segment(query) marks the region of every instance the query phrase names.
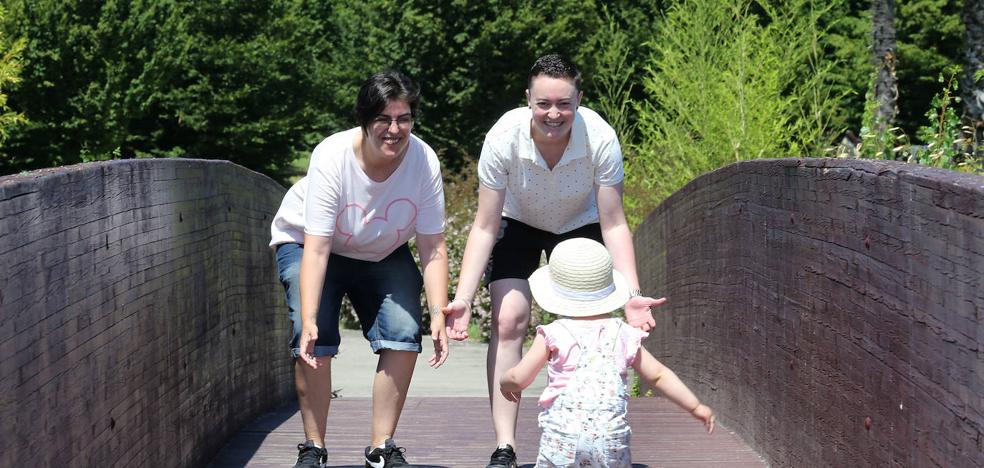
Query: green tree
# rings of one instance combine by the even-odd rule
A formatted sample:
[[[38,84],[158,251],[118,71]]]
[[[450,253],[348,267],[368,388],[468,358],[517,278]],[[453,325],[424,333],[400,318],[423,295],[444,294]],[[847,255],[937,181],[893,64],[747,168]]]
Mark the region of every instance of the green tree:
[[[963,44],[963,27],[960,20],[960,0],[906,0],[895,3],[895,69],[898,91],[897,104],[898,110],[894,120],[896,132],[911,136],[918,143],[917,131],[925,122],[924,117],[934,97],[940,90],[936,77],[958,63]],[[843,95],[840,105],[832,116],[833,128],[859,130],[862,126],[862,117],[866,111],[865,97],[870,88],[874,71],[871,44],[873,34],[871,2],[848,0],[829,11],[821,21],[831,29],[822,42],[827,54],[835,60],[834,82],[838,95]],[[869,113],[875,110],[868,105]]]
[[[964,73],[960,80],[962,93],[964,120],[973,131],[974,141],[977,148],[982,148],[984,144],[984,1],[978,0],[965,0],[962,16],[965,29],[965,37],[963,55]]]
[[[307,2],[293,0],[193,2],[170,0],[120,0],[69,2],[34,0],[21,3],[6,25],[28,39],[24,62],[24,85],[11,95],[11,106],[25,114],[31,123],[12,135],[5,151],[3,172],[78,162],[86,155],[155,156],[182,156],[229,159],[277,177],[301,151],[308,151],[326,123],[322,109],[329,106],[319,72],[320,57],[329,52],[325,38],[331,36],[318,19],[304,14]]]
[[[636,149],[636,158],[628,161],[627,176],[632,193],[641,197],[630,216],[636,222],[661,200],[698,175],[736,161],[759,158],[817,155],[829,136],[829,114],[836,101],[830,92],[830,64],[824,62],[819,46],[822,42],[824,31],[816,26],[825,11],[808,0],[783,2],[753,2],[742,0],[683,0],[669,9],[651,46],[652,57],[643,82],[648,100],[639,104],[641,143]]]
[[[898,113],[895,124],[907,135],[918,137],[918,129],[925,124],[925,114],[930,109],[933,99],[942,89],[936,78],[959,64],[964,42],[964,27],[961,20],[961,0],[907,0],[898,2],[896,17],[898,53],[897,71],[898,99]]]
[[[872,39],[873,61],[875,73],[872,83],[872,94],[873,106],[870,125],[871,132],[876,135],[882,135],[888,133],[889,129],[893,124],[898,111],[897,101],[898,95],[898,89],[896,73],[897,63],[897,53],[895,15],[895,0],[873,0],[872,5]],[[880,145],[875,149],[879,153],[888,150]]]
[[[528,67],[537,56],[553,51],[571,55],[585,71],[585,92],[593,103],[598,42],[591,38],[604,26],[604,6],[593,0],[540,2],[528,0],[467,1],[463,0],[384,0],[320,2],[305,0],[186,2],[175,0],[116,0],[67,2],[28,0],[17,2],[17,16],[5,24],[29,40],[24,76],[29,84],[10,97],[13,107],[26,113],[34,124],[13,136],[5,171],[77,162],[85,155],[156,156],[190,156],[229,159],[276,176],[290,170],[289,161],[308,152],[322,136],[352,125],[351,111],[357,87],[367,75],[384,68],[400,68],[422,84],[422,113],[414,130],[433,145],[450,168],[478,155],[484,133],[504,111],[522,103]],[[623,24],[639,24],[656,9],[653,2],[623,1],[610,8]],[[629,62],[635,66],[641,39],[635,37]]]
[[[11,110],[7,103],[9,90],[20,82],[21,66],[21,57],[25,44],[23,39],[13,40],[4,30],[0,29],[0,51],[4,51],[0,57],[0,146],[6,141],[11,130],[25,123],[24,115]],[[0,4],[0,24],[7,14],[5,9]]]
[[[831,114],[832,128],[842,131],[850,129],[857,133],[862,125],[862,117],[865,106],[865,96],[874,70],[871,59],[870,43],[871,39],[871,15],[870,2],[854,0],[847,0],[841,4],[839,8],[832,8],[822,19],[822,24],[830,26],[822,44],[826,55],[832,59],[834,67],[832,71],[831,84],[835,95],[840,96],[840,103]]]
[[[590,79],[584,99],[584,103],[601,114],[615,129],[625,150],[630,150],[632,144],[637,143],[637,133],[638,119],[632,106],[633,102],[641,100],[644,96],[640,78],[649,55],[643,43],[658,32],[653,26],[660,13],[654,6],[641,6],[626,5],[619,8],[602,6],[601,12],[602,26],[596,29],[586,42],[577,61],[588,65],[584,72]]]
[[[585,46],[583,32],[596,30],[602,23],[599,6],[593,1],[564,0],[546,3],[521,0],[483,2],[452,0],[414,0],[403,2],[373,0],[365,2],[343,2],[335,7],[331,20],[337,29],[340,44],[331,60],[331,67],[361,76],[380,67],[392,66],[400,68],[420,82],[423,94],[422,115],[415,130],[438,150],[450,166],[459,167],[465,158],[477,156],[485,133],[505,110],[522,104],[529,67],[538,55],[558,51],[570,55],[576,59],[583,58]]]
[[[327,39],[333,33],[319,18],[309,15],[307,2],[286,0],[261,2],[226,1],[182,3],[168,21],[169,30],[160,35],[156,53],[148,63],[154,65],[151,86],[141,98],[156,105],[155,121],[166,120],[169,125],[157,131],[158,139],[145,145],[149,154],[156,156],[182,154],[200,157],[231,159],[245,166],[273,175],[280,175],[299,154],[307,153],[335,121],[323,109],[341,106],[327,92],[324,62],[331,49]],[[172,33],[180,40],[170,40]]]

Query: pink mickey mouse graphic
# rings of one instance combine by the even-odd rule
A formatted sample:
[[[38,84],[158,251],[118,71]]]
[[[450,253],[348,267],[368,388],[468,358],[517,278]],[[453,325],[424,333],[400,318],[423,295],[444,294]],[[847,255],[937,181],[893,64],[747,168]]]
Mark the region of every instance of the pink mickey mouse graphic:
[[[336,234],[344,240],[343,245],[350,247],[355,251],[382,251],[391,250],[410,238],[404,234],[414,226],[418,210],[417,206],[408,198],[400,198],[392,200],[386,207],[381,215],[375,210],[369,210],[357,203],[347,204],[341,211],[336,219]]]

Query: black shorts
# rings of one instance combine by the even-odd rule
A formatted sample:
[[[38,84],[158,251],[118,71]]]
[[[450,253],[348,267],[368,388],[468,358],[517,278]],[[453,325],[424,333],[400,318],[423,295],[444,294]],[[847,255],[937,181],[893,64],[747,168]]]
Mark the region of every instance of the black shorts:
[[[541,253],[545,251],[548,259],[554,247],[563,240],[580,237],[589,238],[604,244],[599,223],[592,223],[561,234],[556,234],[536,228],[510,218],[502,217],[497,240],[492,251],[486,273],[486,282],[490,283],[496,280],[510,278],[527,279],[540,265]]]

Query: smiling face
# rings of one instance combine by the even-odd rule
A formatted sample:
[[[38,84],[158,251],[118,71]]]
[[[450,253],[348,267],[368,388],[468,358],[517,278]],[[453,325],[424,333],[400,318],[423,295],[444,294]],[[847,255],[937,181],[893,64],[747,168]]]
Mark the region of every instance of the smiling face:
[[[401,100],[389,101],[380,114],[372,119],[365,128],[365,141],[370,153],[377,158],[382,158],[380,162],[393,162],[399,160],[405,153],[409,145],[409,137],[413,123],[413,119],[410,105],[405,101]]]
[[[576,110],[579,105],[582,94],[576,87],[573,80],[564,78],[558,78],[543,75],[533,78],[530,82],[530,87],[526,92],[527,98],[533,112],[532,125],[533,136],[535,140],[556,140],[565,139],[569,136],[574,120]]]

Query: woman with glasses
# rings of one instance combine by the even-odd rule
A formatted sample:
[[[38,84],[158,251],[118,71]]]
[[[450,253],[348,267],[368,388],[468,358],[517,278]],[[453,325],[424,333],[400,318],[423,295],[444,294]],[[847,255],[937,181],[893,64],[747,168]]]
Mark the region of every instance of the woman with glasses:
[[[556,54],[540,57],[530,70],[526,95],[528,106],[511,110],[504,114],[486,135],[478,167],[480,184],[477,213],[467,241],[455,298],[447,308],[451,339],[465,339],[473,296],[484,270],[492,301],[492,323],[487,362],[487,374],[493,422],[497,443],[487,468],[516,468],[515,436],[519,399],[502,392],[499,383],[503,373],[520,362],[531,311],[531,294],[527,279],[538,268],[542,252],[549,256],[558,242],[579,236],[605,243],[617,269],[629,284],[633,298],[625,305],[627,322],[648,332],[654,324],[650,308],[666,301],[641,296],[631,235],[624,215],[622,197],[624,175],[620,145],[614,130],[594,111],[581,106],[580,73],[570,61]]]
[[[425,290],[431,313],[430,332],[435,352],[428,364],[436,368],[446,361],[448,350],[442,307],[447,304],[448,264],[444,232],[444,197],[439,162],[433,149],[411,133],[419,99],[418,87],[402,73],[389,71],[375,74],[361,84],[355,108],[356,127],[327,137],[313,151],[307,176],[291,188],[273,222],[271,245],[276,246],[278,263],[293,326],[291,354],[295,361],[295,381],[306,440],[299,448],[297,467],[319,467],[327,461],[324,444],[331,394],[331,359],[340,349],[339,316],[342,297],[347,294],[355,310],[365,338],[378,358],[372,392],[372,437],[365,451],[366,467],[410,467],[393,439],[421,345],[421,290]],[[417,267],[407,243],[415,235],[422,269]]]

